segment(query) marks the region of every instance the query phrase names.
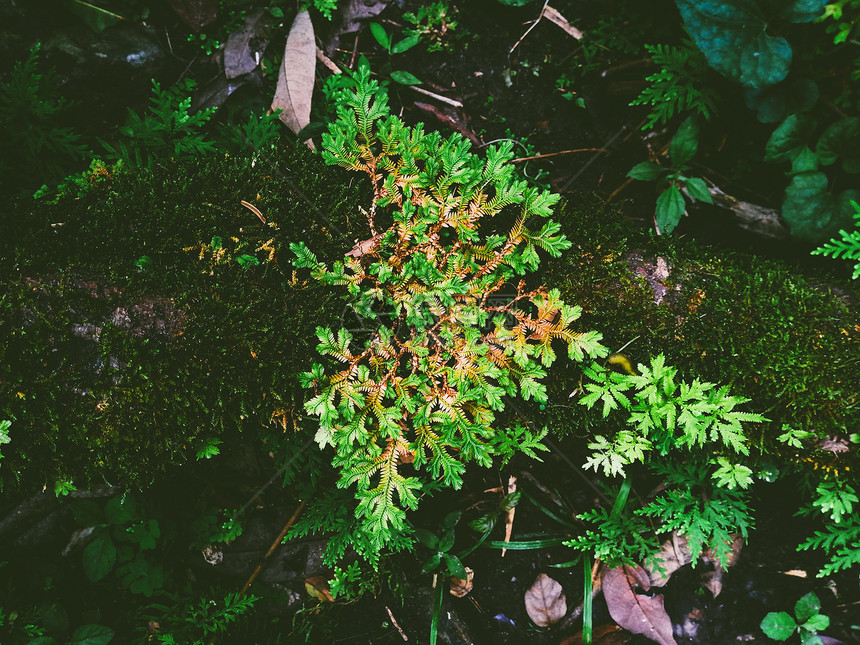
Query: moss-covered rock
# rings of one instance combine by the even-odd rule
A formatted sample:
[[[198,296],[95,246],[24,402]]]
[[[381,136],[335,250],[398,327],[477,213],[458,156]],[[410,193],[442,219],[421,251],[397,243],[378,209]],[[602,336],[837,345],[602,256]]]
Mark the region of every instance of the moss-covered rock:
[[[0,391],[5,415],[14,421],[0,474],[0,482],[29,489],[62,480],[143,485],[220,439],[225,449],[243,442],[294,445],[298,430],[314,431],[296,377],[316,357],[314,327],[344,325],[343,293],[295,277],[286,244],[304,240],[324,260],[340,257],[367,233],[356,226],[358,205],[369,203],[369,190],[359,179],[327,166],[303,148],[289,148],[267,158],[228,157],[158,165],[151,171],[125,172],[99,182],[83,196],[31,207],[14,234],[2,240],[3,297],[0,301]],[[731,386],[733,392],[750,398],[747,409],[766,414],[772,421],[759,427],[754,444],[792,459],[811,458],[829,467],[842,468],[856,460],[856,449],[844,454],[814,448],[800,455],[773,442],[783,423],[814,432],[821,439],[859,431],[853,412],[860,396],[860,323],[851,286],[831,287],[829,279],[806,277],[778,262],[635,233],[594,198],[580,195],[555,213],[574,245],[562,258],[546,262],[542,281],[585,310],[579,329],[598,329],[613,352],[622,348],[635,364],[663,352],[688,380],[696,376]],[[580,371],[564,360],[555,364],[548,380],[550,403],[544,410],[522,409],[557,432],[588,436],[604,424],[597,411],[588,411],[570,396],[579,387]]]

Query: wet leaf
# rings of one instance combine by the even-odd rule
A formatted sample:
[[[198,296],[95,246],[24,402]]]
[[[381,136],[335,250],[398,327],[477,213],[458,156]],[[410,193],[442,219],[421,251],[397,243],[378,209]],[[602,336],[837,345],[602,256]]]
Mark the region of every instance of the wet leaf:
[[[283,61],[280,69],[274,98],[271,106],[273,110],[281,109],[280,120],[296,134],[309,124],[315,72],[316,52],[313,27],[309,14],[306,10],[299,12],[294,21],[287,39]],[[313,143],[308,139],[308,147],[313,148]]]
[[[626,566],[609,570],[604,574],[602,586],[605,599],[611,616],[621,627],[635,634],[641,634],[662,645],[676,645],[672,631],[672,623],[664,607],[663,595],[648,596],[635,592],[637,586],[648,592],[651,586],[648,575],[642,568]]]
[[[223,58],[225,74],[228,79],[232,79],[252,71],[257,67],[264,47],[268,39],[262,39],[261,35],[267,24],[269,14],[264,9],[257,9],[246,16],[244,26],[230,34],[224,48]],[[251,39],[256,39],[260,40],[256,56],[251,47]]]
[[[305,579],[305,589],[310,596],[322,602],[333,602],[334,599],[330,591],[329,582],[325,577],[319,576],[315,576]]]
[[[550,626],[563,618],[567,612],[566,598],[561,585],[547,575],[542,573],[536,579],[532,586],[526,591],[524,599],[527,612],[530,618],[537,626],[544,627]]]
[[[474,570],[466,566],[465,571],[466,575],[465,579],[458,578],[453,576],[448,579],[449,585],[449,592],[454,596],[460,598],[465,597],[473,588]]]

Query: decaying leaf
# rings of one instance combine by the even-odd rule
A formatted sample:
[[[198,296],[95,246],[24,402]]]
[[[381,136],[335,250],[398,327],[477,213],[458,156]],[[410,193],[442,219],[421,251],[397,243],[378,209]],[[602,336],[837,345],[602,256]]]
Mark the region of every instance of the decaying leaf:
[[[516,507],[512,505],[505,513],[505,534],[504,541],[509,542],[512,534],[513,524]],[[517,479],[515,475],[510,475],[507,490],[507,494],[510,495],[517,491]],[[503,548],[501,551],[501,557],[504,557],[507,549]]]
[[[467,575],[466,579],[462,579],[451,576],[448,580],[449,582],[449,590],[452,596],[461,598],[466,596],[473,589],[474,570],[469,567],[465,568]]]
[[[564,16],[557,10],[551,6],[547,5],[544,10],[543,16],[561,28],[572,37],[576,39],[580,39],[583,37],[583,33],[578,29],[570,24]]]
[[[337,47],[340,36],[358,31],[365,21],[378,15],[390,4],[392,0],[351,0],[341,10],[339,20],[336,27],[332,30],[326,49],[330,56]]]
[[[611,622],[595,626],[592,633],[592,645],[626,645],[632,638],[629,633],[624,631],[616,624]],[[565,639],[558,645],[582,645],[583,641],[581,632]]]
[[[530,588],[526,592],[524,597],[527,613],[536,626],[547,627],[561,620],[567,612],[566,598],[561,585],[545,574],[541,573]]]
[[[223,58],[225,74],[229,80],[253,71],[259,63],[267,38],[262,38],[262,33],[270,16],[268,12],[261,8],[250,12],[246,16],[244,26],[230,34],[224,47]],[[251,42],[255,37],[259,41],[257,51],[252,51]]]
[[[316,50],[313,27],[308,10],[303,10],[296,16],[287,39],[284,56],[279,73],[275,94],[271,106],[273,110],[281,109],[280,120],[296,134],[309,124],[315,72]],[[313,142],[309,140],[305,143],[313,150]]]
[[[661,550],[654,555],[654,562],[650,557],[646,562],[644,568],[649,578],[651,585],[661,587],[667,583],[672,574],[681,567],[692,562],[691,555],[686,538],[674,531],[670,538],[661,545]]]
[[[310,596],[322,602],[333,602],[334,599],[330,591],[329,582],[325,577],[319,576],[315,576],[305,579],[305,589]]]
[[[219,0],[167,0],[177,14],[195,33],[199,33],[205,26],[211,23],[218,17]]]
[[[651,584],[647,573],[639,567],[625,566],[606,571],[603,580],[603,593],[611,616],[621,627],[635,634],[641,634],[662,645],[677,645],[673,636],[671,621],[664,607],[664,599],[662,595],[648,596],[636,592],[637,586],[646,591],[650,590]]]

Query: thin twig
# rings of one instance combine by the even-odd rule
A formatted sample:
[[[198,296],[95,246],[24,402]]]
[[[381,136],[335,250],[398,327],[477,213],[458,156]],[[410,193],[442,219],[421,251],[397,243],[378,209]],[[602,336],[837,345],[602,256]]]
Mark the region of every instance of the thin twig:
[[[574,149],[530,156],[526,157],[516,158],[509,161],[509,163],[515,163],[532,160],[580,152],[601,152],[608,153],[609,151],[604,148],[583,148],[579,149]]]
[[[509,51],[509,57],[516,48],[524,39],[535,27],[539,22],[542,18],[545,12],[549,2],[549,0],[546,0],[538,16],[531,25]]]
[[[244,597],[247,591],[260,573],[266,562],[283,539],[287,532],[296,520],[306,504],[308,500],[303,500],[283,528],[278,536],[272,544],[262,560],[246,582],[238,596]]]
[[[418,92],[442,102],[452,106],[461,108],[464,106],[460,101],[443,96],[424,89],[417,86],[407,86],[411,89]]]
[[[389,607],[386,604],[385,609],[393,625],[397,630],[404,641],[408,641],[408,638],[398,623]]]

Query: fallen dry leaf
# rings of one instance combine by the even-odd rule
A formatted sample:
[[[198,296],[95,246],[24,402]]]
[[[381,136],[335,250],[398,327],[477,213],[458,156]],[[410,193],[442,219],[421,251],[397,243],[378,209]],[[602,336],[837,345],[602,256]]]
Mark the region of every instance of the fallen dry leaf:
[[[340,36],[358,31],[365,21],[380,14],[391,2],[391,0],[352,0],[340,10],[340,17],[336,27],[332,31],[326,47],[327,53],[331,56],[338,45]]]
[[[653,586],[661,587],[665,585],[673,573],[683,566],[693,562],[686,537],[673,532],[670,538],[661,545],[661,549],[655,554],[654,558],[660,561],[658,567],[655,562],[653,567],[650,558],[646,561],[644,569],[648,575],[650,582]]]
[[[449,591],[453,596],[461,598],[466,596],[473,589],[474,570],[469,567],[465,567],[467,575],[465,580],[452,576],[448,579],[449,583]]]
[[[576,39],[580,39],[583,37],[583,33],[578,29],[570,24],[564,16],[554,8],[547,5],[544,10],[543,16],[561,28],[572,37]]]
[[[547,627],[561,620],[567,612],[566,598],[561,585],[545,574],[541,573],[530,588],[526,592],[524,597],[527,613],[536,626]]]
[[[296,134],[309,124],[315,72],[316,50],[313,27],[308,10],[303,10],[296,16],[287,39],[284,56],[279,73],[275,94],[271,106],[273,110],[281,109],[280,120]],[[309,139],[306,143],[313,150],[313,142]]]
[[[218,0],[167,0],[176,13],[195,33],[199,33],[204,27],[212,22],[217,18],[219,4]]]
[[[310,596],[322,602],[333,602],[334,599],[330,591],[329,582],[325,577],[319,576],[315,576],[305,579],[305,589]]]
[[[241,29],[234,31],[230,34],[224,47],[223,58],[225,74],[228,79],[232,79],[252,71],[256,68],[261,58],[262,52],[268,39],[261,39],[261,34],[264,30],[270,16],[268,12],[261,8],[247,14],[244,25]],[[259,46],[256,51],[252,51],[251,41],[254,37],[260,39]]]
[[[511,538],[516,507],[514,505],[505,512],[505,534],[504,541],[509,543]],[[507,495],[510,495],[517,490],[517,479],[515,475],[510,475],[507,490]],[[501,553],[501,557],[504,557],[507,549],[502,547]]]
[[[636,592],[637,586],[646,591],[650,590],[651,584],[647,573],[639,567],[624,566],[609,570],[604,574],[602,589],[611,616],[621,627],[635,634],[641,634],[662,645],[677,645],[673,637],[671,621],[664,607],[664,599],[662,595],[648,596]]]
[[[604,623],[593,628],[592,635],[592,645],[625,645],[630,641],[631,637],[629,633],[624,631],[615,623]],[[580,633],[565,639],[558,645],[582,645],[582,633]]]

